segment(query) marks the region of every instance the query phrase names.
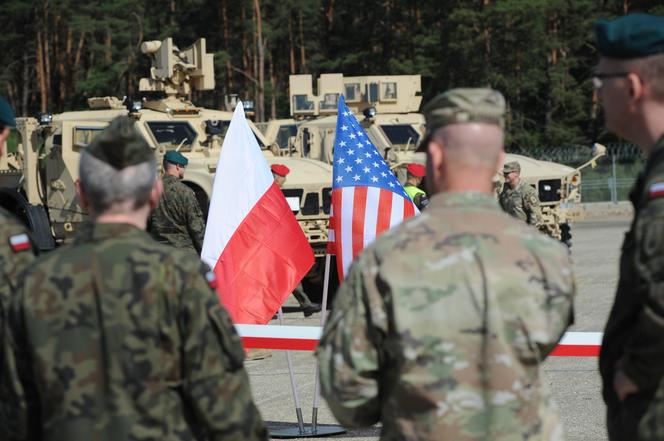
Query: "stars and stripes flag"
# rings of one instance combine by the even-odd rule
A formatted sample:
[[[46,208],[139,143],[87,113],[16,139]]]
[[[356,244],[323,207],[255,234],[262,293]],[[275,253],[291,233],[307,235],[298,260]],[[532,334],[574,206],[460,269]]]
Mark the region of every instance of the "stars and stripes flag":
[[[352,113],[346,105],[343,95],[339,98],[337,122],[334,146],[333,183],[330,224],[327,250],[328,254],[336,254],[338,274],[341,281],[344,277],[353,259],[378,236],[383,232],[397,225],[407,218],[417,214],[418,210]]]

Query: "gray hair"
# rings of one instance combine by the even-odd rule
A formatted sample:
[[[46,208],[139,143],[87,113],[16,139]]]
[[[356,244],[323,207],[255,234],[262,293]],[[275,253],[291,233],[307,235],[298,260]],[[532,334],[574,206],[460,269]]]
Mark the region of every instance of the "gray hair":
[[[108,211],[116,204],[131,202],[134,210],[145,205],[148,201],[157,176],[156,160],[154,159],[119,170],[84,151],[81,155],[79,169],[80,185],[88,197],[88,201],[95,213],[100,214]]]

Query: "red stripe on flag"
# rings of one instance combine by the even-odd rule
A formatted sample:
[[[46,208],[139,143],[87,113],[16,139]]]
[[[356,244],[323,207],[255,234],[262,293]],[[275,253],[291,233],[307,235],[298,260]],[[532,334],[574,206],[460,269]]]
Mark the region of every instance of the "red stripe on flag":
[[[291,350],[314,351],[318,343],[318,340],[312,339],[283,338],[257,337],[241,337],[242,342],[245,349],[259,348],[262,349]]]
[[[313,252],[308,242],[283,195],[276,183],[272,183],[233,233],[217,262],[214,271],[219,281],[217,289],[220,299],[235,323],[248,323],[263,324],[267,323],[308,271],[314,263]]]
[[[332,210],[334,218],[334,233],[335,239],[334,243],[328,243],[328,250],[331,248],[333,252],[336,256],[337,268],[337,272],[340,282],[343,281],[344,273],[343,275],[342,254],[342,249],[343,245],[341,239],[341,230],[342,196],[342,189],[338,188],[333,190],[331,198]]]
[[[354,187],[353,206],[352,241],[352,255],[354,259],[364,248],[364,230],[367,194],[367,187]]]
[[[558,345],[550,354],[550,356],[567,356],[588,357],[592,357],[599,356],[600,352],[601,346],[597,345]]]
[[[379,199],[376,227],[376,238],[384,231],[390,228],[390,223],[393,197],[394,193],[393,192],[381,189]]]
[[[415,208],[414,204],[409,198],[405,198],[404,201],[404,220],[415,215]]]

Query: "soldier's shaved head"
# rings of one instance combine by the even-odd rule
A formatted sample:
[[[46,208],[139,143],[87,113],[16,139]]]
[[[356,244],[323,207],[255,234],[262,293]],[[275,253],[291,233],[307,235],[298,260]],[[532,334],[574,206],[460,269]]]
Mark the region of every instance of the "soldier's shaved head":
[[[431,192],[436,193],[443,191],[478,191],[491,192],[492,186],[492,178],[502,161],[504,141],[504,130],[496,124],[477,122],[467,123],[451,124],[438,129],[434,132],[428,147],[427,174]]]

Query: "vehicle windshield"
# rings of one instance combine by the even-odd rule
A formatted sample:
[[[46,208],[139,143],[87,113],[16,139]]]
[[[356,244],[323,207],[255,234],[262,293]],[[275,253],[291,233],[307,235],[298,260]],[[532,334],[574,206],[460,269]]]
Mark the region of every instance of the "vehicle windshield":
[[[277,136],[276,142],[281,149],[287,149],[290,137],[293,137],[297,135],[297,127],[294,123],[290,125],[284,125],[280,126]]]
[[[405,124],[400,124],[396,125],[382,125],[380,126],[390,142],[391,145],[395,147],[402,148],[415,149],[419,142],[420,135],[411,125]]]
[[[180,151],[190,151],[193,144],[196,139],[197,135],[195,131],[188,122],[180,121],[148,121],[147,125],[159,146],[165,146],[167,149],[180,147]]]

